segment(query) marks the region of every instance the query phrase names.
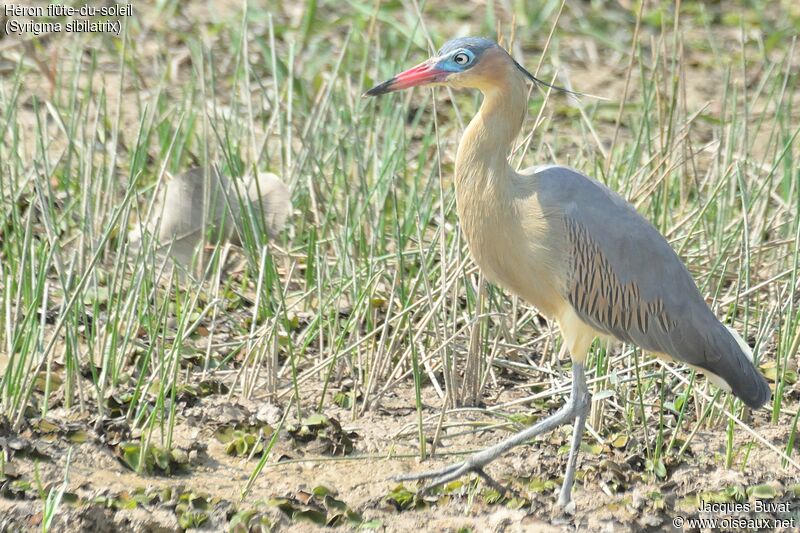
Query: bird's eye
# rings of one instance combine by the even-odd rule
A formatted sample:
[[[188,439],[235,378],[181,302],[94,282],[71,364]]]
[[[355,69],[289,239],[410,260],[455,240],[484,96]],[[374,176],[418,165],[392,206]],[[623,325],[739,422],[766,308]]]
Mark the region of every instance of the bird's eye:
[[[466,65],[470,62],[470,58],[469,55],[463,52],[459,52],[461,53],[458,53],[453,56],[453,61],[458,65],[462,65],[460,66]]]

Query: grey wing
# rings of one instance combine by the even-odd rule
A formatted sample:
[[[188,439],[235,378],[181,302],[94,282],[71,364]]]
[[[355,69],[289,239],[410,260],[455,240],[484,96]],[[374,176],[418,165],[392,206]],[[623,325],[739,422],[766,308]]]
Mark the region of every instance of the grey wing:
[[[761,406],[769,397],[769,389],[748,358],[748,353],[729,330],[718,321],[705,302],[686,267],[661,234],[626,201],[602,184],[566,167],[546,167],[534,173],[540,181],[541,202],[560,206],[569,249],[570,262],[565,296],[580,317],[596,329],[624,341],[636,344],[649,351],[666,354],[673,358],[706,370],[719,377],[746,403]]]

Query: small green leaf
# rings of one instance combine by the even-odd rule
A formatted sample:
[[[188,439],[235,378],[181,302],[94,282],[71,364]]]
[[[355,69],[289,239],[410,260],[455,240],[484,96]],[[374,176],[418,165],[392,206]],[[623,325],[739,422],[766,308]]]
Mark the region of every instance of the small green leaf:
[[[139,467],[141,459],[140,454],[141,451],[139,443],[127,443],[120,446],[123,453],[122,458],[125,464],[135,472]]]
[[[485,488],[482,492],[483,500],[488,504],[495,504],[502,500],[502,494],[494,488],[488,487],[490,488]]]
[[[628,434],[618,434],[611,442],[611,446],[615,448],[623,448],[627,445],[628,439]]]
[[[529,501],[523,498],[515,498],[517,497],[507,500],[506,507],[512,510],[517,510],[522,508],[529,504]]]
[[[553,480],[547,480],[540,478],[532,478],[528,484],[528,489],[536,493],[543,493],[546,491],[550,491],[554,489],[556,485]]]
[[[739,502],[743,502],[747,499],[747,495],[746,491],[743,486],[738,485],[726,487],[725,491],[731,498],[731,499]]]
[[[585,442],[581,442],[580,447],[581,452],[589,453],[595,455],[599,455],[603,450],[602,445],[596,443],[594,444],[590,444]]]
[[[323,500],[323,503],[326,509],[330,512],[334,510],[343,512],[347,511],[348,507],[346,503],[340,500],[336,499],[329,495],[326,495]]]
[[[654,463],[651,459],[647,459],[645,465],[646,470],[653,472],[658,478],[662,479],[666,478],[667,473],[665,465],[661,459],[659,459]]]
[[[662,479],[666,478],[667,474],[667,472],[666,467],[663,461],[659,459],[655,464],[655,468],[654,471],[657,476],[658,477]]]
[[[416,497],[416,495],[407,489],[401,484],[395,487],[384,499],[386,502],[391,503],[396,506],[398,510],[405,510],[413,508]]]
[[[229,533],[249,533],[250,526],[249,528],[250,520],[258,513],[254,510],[251,509],[237,512],[230,520],[228,525]]]
[[[72,431],[68,431],[66,435],[67,438],[70,442],[78,444],[86,442],[89,438],[87,432],[84,430],[76,430]]]
[[[765,484],[761,484],[748,487],[747,492],[748,497],[752,497],[758,499],[773,499],[777,496],[777,492],[773,486]]]
[[[159,469],[165,472],[169,471],[169,463],[170,455],[166,450],[152,446],[150,450],[154,460],[155,465],[157,465]]]
[[[44,419],[40,419],[30,424],[41,433],[52,433],[56,432],[60,429],[58,425],[48,420]]]
[[[171,456],[171,460],[176,463],[180,465],[185,465],[189,463],[189,458],[188,454],[184,450],[176,449],[171,450],[170,454]]]
[[[317,413],[309,416],[303,420],[302,424],[309,427],[320,426],[326,426],[328,423],[328,418],[322,414]]]
[[[178,516],[178,521],[180,526],[185,529],[198,528],[208,520],[208,515],[202,511],[189,510],[189,511],[183,513]]]
[[[464,487],[464,482],[461,478],[448,483],[443,487],[443,493],[449,494],[454,492]]]
[[[327,514],[321,511],[310,509],[297,511],[292,514],[292,519],[297,522],[304,521],[310,522],[320,526],[325,526],[327,522]]]
[[[311,491],[313,495],[319,498],[323,498],[328,495],[333,494],[333,491],[327,487],[323,485],[319,485],[314,487]]]

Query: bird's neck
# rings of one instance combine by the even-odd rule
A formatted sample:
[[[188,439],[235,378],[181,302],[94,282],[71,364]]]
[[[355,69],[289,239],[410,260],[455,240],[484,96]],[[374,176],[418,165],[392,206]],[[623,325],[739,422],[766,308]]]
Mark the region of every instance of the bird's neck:
[[[481,88],[484,99],[479,111],[467,127],[458,148],[455,165],[455,179],[457,194],[466,193],[469,189],[473,192],[502,189],[514,174],[508,163],[508,154],[521,128],[527,107],[527,88],[524,78],[515,68],[509,68],[504,73],[504,79],[499,79],[490,86]]]

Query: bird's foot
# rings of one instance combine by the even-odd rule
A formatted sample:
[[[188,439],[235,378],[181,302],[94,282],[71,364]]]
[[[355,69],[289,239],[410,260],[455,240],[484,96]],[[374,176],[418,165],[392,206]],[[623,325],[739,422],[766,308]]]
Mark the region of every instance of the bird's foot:
[[[503,495],[508,489],[489,476],[483,469],[494,458],[487,457],[480,452],[473,455],[466,460],[449,465],[443,468],[416,473],[400,475],[393,478],[396,481],[408,481],[431,480],[422,491],[426,492],[436,487],[457,479],[468,473],[472,472],[477,474],[487,482],[493,488]]]
[[[586,385],[582,364],[573,363],[573,384],[570,398],[565,406],[554,414],[488,448],[475,453],[465,460],[443,468],[414,474],[407,474],[395,477],[396,481],[431,480],[425,491],[454,480],[470,472],[475,472],[487,481],[503,495],[507,490],[485,473],[483,468],[509,450],[528,441],[537,436],[551,431],[557,427],[574,421],[573,437],[571,442],[567,468],[561,490],[558,505],[568,513],[574,512],[574,505],[571,501],[571,491],[574,480],[577,456],[584,429],[587,411],[590,405],[591,397]]]
[[[485,473],[484,467],[499,457],[506,451],[540,434],[548,432],[561,425],[574,419],[577,411],[574,404],[570,402],[556,414],[506,439],[495,445],[475,453],[463,461],[438,469],[417,473],[401,475],[393,478],[397,481],[432,480],[425,489],[425,491],[457,479],[470,472],[476,473],[489,482],[493,487],[503,493],[507,490]]]
[[[576,506],[574,501],[572,499],[570,493],[566,493],[566,495],[563,490],[556,504],[555,510],[562,513],[566,515],[574,515],[576,510]]]
[[[455,463],[439,469],[430,470],[422,472],[395,476],[393,479],[396,481],[432,480],[428,487],[431,488],[441,485],[458,478],[469,471],[469,467],[466,460],[461,462]]]

